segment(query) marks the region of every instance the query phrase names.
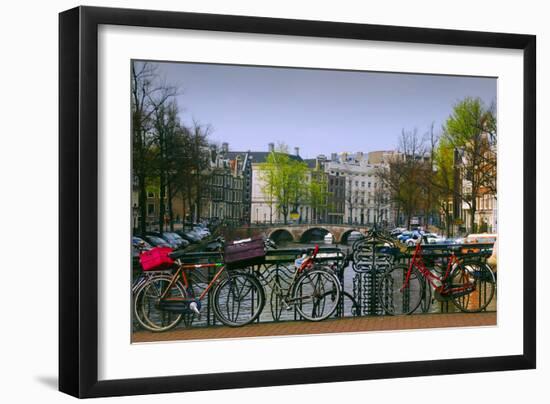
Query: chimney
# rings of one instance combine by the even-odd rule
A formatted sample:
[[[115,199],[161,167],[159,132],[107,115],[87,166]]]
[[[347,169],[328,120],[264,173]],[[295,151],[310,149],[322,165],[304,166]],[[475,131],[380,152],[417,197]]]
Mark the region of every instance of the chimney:
[[[318,170],[324,168],[324,164],[326,161],[326,156],[322,154],[321,154],[316,157],[316,169]]]
[[[228,144],[227,142],[223,142],[222,144],[222,148],[221,148],[222,153],[227,153],[228,151]]]
[[[294,149],[296,157],[297,156],[299,156],[299,147],[295,147]]]
[[[274,143],[269,143],[268,146],[268,152],[274,152]]]

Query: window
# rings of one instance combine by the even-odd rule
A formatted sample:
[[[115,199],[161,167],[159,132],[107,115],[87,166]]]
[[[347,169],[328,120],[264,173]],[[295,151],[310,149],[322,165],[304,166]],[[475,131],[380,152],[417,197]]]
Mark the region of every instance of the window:
[[[153,215],[155,211],[155,205],[150,203],[147,206],[147,211],[148,215]]]
[[[149,191],[147,194],[147,197],[150,198],[154,198],[155,196],[154,192]]]
[[[371,182],[368,182],[368,188],[372,187],[371,186]]]

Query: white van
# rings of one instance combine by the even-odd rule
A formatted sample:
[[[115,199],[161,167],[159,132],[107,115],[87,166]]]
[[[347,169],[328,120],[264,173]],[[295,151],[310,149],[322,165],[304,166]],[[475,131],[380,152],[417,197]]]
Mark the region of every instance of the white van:
[[[497,244],[498,246],[497,238],[497,234],[485,233],[479,234],[471,234],[464,238],[463,243],[464,244],[488,243],[493,243],[492,254],[487,260],[487,262],[492,269],[492,270],[496,272],[497,264]],[[477,252],[470,249],[466,249],[470,252]],[[465,249],[462,250],[466,253]]]
[[[465,237],[463,242],[464,244],[483,243],[495,243],[497,240],[497,234],[485,233],[481,233],[479,234],[471,234],[466,237]]]

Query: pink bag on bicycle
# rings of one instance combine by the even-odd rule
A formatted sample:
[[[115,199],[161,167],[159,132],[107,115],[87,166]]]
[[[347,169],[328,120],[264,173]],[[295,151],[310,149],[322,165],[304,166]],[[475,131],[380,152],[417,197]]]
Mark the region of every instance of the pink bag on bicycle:
[[[144,271],[160,270],[164,270],[170,268],[174,264],[174,260],[169,257],[169,254],[173,251],[171,248],[163,247],[155,247],[150,250],[142,252],[139,257],[140,263]]]

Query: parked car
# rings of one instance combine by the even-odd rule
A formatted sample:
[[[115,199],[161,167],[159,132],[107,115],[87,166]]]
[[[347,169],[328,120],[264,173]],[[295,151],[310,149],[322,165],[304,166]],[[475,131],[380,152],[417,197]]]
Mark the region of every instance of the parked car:
[[[175,232],[177,234],[185,240],[189,241],[191,243],[196,243],[200,242],[201,238],[196,234],[192,232],[188,231],[179,230]]]
[[[418,237],[421,233],[417,231],[410,231],[406,230],[399,235],[398,234],[397,239],[403,243],[407,242],[406,241],[414,236]]]
[[[177,234],[172,232],[163,232],[162,234],[162,238],[168,241],[172,244],[176,246],[176,249],[182,249],[188,246],[189,246],[190,242],[184,239]]]
[[[207,228],[200,226],[195,226],[192,231],[196,233],[203,238],[210,236],[210,232]]]
[[[206,237],[206,235],[205,233],[199,232],[193,229],[194,230],[190,230],[186,233],[193,235],[199,239],[200,240],[201,240]]]
[[[447,239],[435,233],[425,233],[424,236],[429,244],[442,244],[447,243]]]
[[[485,233],[482,233],[478,234],[469,234],[463,241],[463,243],[467,244],[476,243],[495,243],[497,239],[497,234]]]
[[[486,252],[491,251],[493,258],[494,263],[496,266],[496,260],[495,245],[497,242],[497,235],[489,233],[483,233],[479,234],[470,234],[464,238],[459,241],[463,245],[462,252],[465,253],[478,253],[482,251]],[[492,245],[491,247],[483,246],[476,246],[476,244],[487,244]]]
[[[174,248],[174,246],[172,245],[166,240],[156,235],[151,234],[149,233],[142,237],[148,242],[148,243],[155,247],[165,247]]]
[[[397,237],[398,236],[407,230],[406,228],[399,228],[399,227],[390,231],[390,235],[393,237]]]
[[[403,242],[405,244],[409,247],[411,247],[418,243],[422,236],[420,233],[413,233],[410,238],[405,239]]]
[[[190,244],[174,233],[170,232],[151,232],[147,232],[147,236],[153,236],[162,239],[167,243],[169,247],[175,250],[177,249],[184,248]]]
[[[136,236],[132,236],[132,256],[135,257],[139,257],[140,252],[146,250],[148,250],[152,248],[151,244],[150,244],[141,238]]]

